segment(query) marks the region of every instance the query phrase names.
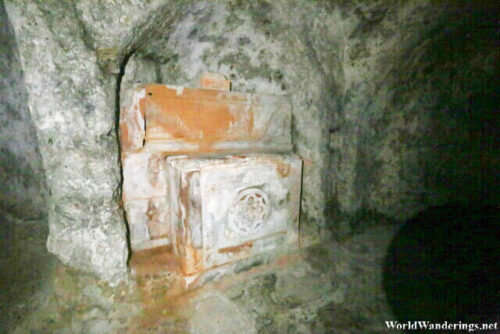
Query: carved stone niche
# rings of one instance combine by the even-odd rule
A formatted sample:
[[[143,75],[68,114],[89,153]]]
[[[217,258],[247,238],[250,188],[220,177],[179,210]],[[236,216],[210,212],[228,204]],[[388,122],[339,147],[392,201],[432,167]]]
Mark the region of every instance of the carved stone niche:
[[[123,168],[123,201],[129,227],[132,252],[170,244],[181,261],[184,274],[190,275],[263,252],[296,244],[297,238],[302,164],[299,158],[291,154],[291,106],[285,98],[271,95],[231,92],[229,81],[219,74],[207,73],[200,79],[202,89],[186,88],[179,86],[149,84],[136,87],[126,92],[120,119],[121,156]]]

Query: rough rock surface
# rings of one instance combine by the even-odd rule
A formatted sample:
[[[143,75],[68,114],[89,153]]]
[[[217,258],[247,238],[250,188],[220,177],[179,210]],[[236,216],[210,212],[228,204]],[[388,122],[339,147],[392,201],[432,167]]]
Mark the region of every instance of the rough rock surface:
[[[295,150],[304,160],[302,211],[302,233],[316,239],[326,227],[351,231],[361,216],[374,218],[378,222],[382,218],[406,218],[429,204],[473,197],[491,201],[499,193],[494,129],[498,126],[495,99],[498,30],[495,26],[499,11],[487,2],[379,1],[303,1],[297,0],[204,2],[155,0],[54,2],[35,0],[9,1],[5,5],[15,33],[27,93],[27,103],[36,132],[49,192],[48,207],[50,233],[47,247],[66,264],[97,274],[101,278],[115,283],[126,276],[126,228],[119,202],[120,172],[115,125],[121,92],[135,82],[158,82],[192,86],[203,71],[223,73],[232,79],[234,90],[288,95],[293,107],[293,138]],[[22,170],[40,169],[35,156],[33,167],[21,158]],[[35,145],[29,144],[25,150],[34,156]],[[9,152],[23,156],[13,143]],[[20,80],[14,79],[18,92],[23,90]],[[10,123],[18,116],[6,116]]]
[[[35,311],[39,306],[40,297],[43,293],[48,283],[52,279],[52,275],[57,264],[55,257],[48,253],[45,246],[48,233],[48,227],[45,221],[35,220],[23,221],[1,210],[0,225],[0,238],[2,246],[2,252],[0,252],[0,325],[2,332],[7,333],[25,318],[25,314],[29,314]]]
[[[346,39],[343,69],[345,76],[340,121],[332,135],[337,153],[332,156],[332,167],[335,199],[340,209],[349,212],[360,210],[377,212],[390,217],[406,219],[426,206],[448,201],[478,200],[495,201],[495,183],[499,182],[492,169],[499,166],[491,159],[495,151],[493,143],[499,138],[491,127],[497,122],[495,97],[495,60],[498,56],[498,30],[494,28],[499,9],[486,2],[392,2],[371,2],[355,8],[348,6],[342,10],[341,17],[346,18],[341,28]]]
[[[24,82],[20,61],[13,29],[9,21],[2,1],[0,5],[0,153],[0,209],[7,211],[16,216],[26,219],[38,218],[47,215],[46,203],[47,193],[42,161],[38,148],[36,132],[28,107],[28,98]]]
[[[114,195],[117,191],[120,178],[114,129],[114,89],[116,82],[113,76],[104,74],[98,66],[96,53],[85,45],[82,37],[84,32],[73,10],[60,3],[18,1],[6,3],[9,17],[14,27],[28,94],[28,105],[37,131],[39,148],[42,156],[49,190],[49,225],[50,231],[47,248],[66,264],[89,271],[110,282],[116,282],[125,277],[127,256],[126,231],[122,216]]]
[[[44,333],[287,333],[386,333],[385,321],[394,319],[382,289],[382,267],[385,251],[396,231],[395,227],[386,225],[370,229],[343,243],[333,242],[304,249],[299,253],[300,257],[283,265],[271,267],[257,275],[248,275],[244,272],[205,286],[186,295],[173,297],[169,294],[173,288],[170,276],[153,276],[145,277],[135,285],[123,286],[112,289],[89,276],[62,266],[46,272],[49,276],[40,292],[23,305],[6,310],[6,330],[15,333],[39,332]],[[13,325],[14,316],[19,318],[17,326]]]

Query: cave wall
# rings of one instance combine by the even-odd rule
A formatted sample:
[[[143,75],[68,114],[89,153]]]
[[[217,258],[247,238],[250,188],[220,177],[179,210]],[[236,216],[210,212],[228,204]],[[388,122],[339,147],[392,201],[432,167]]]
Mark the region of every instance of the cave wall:
[[[201,2],[155,0],[52,2],[37,0],[8,1],[7,10],[16,38],[27,94],[25,98],[37,135],[49,191],[48,206],[50,233],[47,247],[66,264],[95,274],[108,281],[117,282],[126,277],[126,228],[120,201],[120,172],[116,126],[119,115],[120,93],[135,83],[154,82],[193,86],[203,71],[221,72],[232,80],[234,90],[286,95],[293,105],[293,148],[304,160],[301,232],[311,242],[319,240],[326,228],[339,229],[343,224],[371,214],[378,224],[383,217],[403,219],[427,206],[441,202],[466,198],[482,191],[485,184],[496,182],[493,127],[486,129],[481,124],[495,121],[490,113],[494,87],[494,58],[498,53],[491,24],[475,31],[474,26],[488,10],[465,3],[479,11],[471,17],[469,8],[457,8],[452,2],[412,1],[302,1],[298,0]],[[464,185],[476,184],[466,192],[460,191]],[[488,148],[486,154],[477,154],[484,147]],[[473,133],[487,133],[479,139]]]
[[[7,15],[3,1],[0,1],[0,185],[0,210],[21,219],[32,219],[43,218],[47,213],[47,207],[46,202],[47,192],[42,160],[39,152],[35,126],[32,122],[27,100],[28,98],[13,29]]]
[[[390,2],[359,5],[345,2],[341,12],[346,21],[342,26],[346,38],[344,63],[345,91],[341,103],[342,115],[332,134],[333,150],[330,160],[334,193],[329,207],[335,229],[346,219],[351,225],[370,216],[378,222],[386,218],[407,219],[423,208],[448,202],[481,202],[498,203],[498,150],[493,143],[498,142],[498,114],[495,99],[498,82],[495,60],[499,57],[498,40],[498,7],[488,2]]]

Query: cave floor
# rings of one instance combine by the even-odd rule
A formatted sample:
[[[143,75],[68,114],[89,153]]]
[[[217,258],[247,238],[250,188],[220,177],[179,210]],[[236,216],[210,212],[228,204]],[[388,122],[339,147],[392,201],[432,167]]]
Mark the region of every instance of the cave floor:
[[[394,319],[382,288],[382,265],[386,250],[398,227],[385,225],[369,229],[342,242],[332,241],[303,249],[270,265],[208,283],[187,293],[175,294],[176,287],[171,275],[145,274],[115,289],[62,265],[45,250],[46,231],[37,229],[37,223],[14,223],[15,231],[1,232],[4,243],[8,236],[9,251],[1,257],[2,288],[1,332],[24,333],[378,333],[388,332],[384,321]]]

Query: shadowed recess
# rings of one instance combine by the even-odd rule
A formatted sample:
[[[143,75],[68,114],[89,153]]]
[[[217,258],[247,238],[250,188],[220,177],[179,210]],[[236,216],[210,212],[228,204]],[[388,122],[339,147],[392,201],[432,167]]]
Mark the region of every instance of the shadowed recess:
[[[486,323],[498,321],[500,315],[499,284],[500,270],[499,262],[500,212],[499,207],[474,205],[449,205],[427,209],[406,222],[392,241],[385,259],[384,276],[384,288],[389,302],[399,321],[464,322]]]

